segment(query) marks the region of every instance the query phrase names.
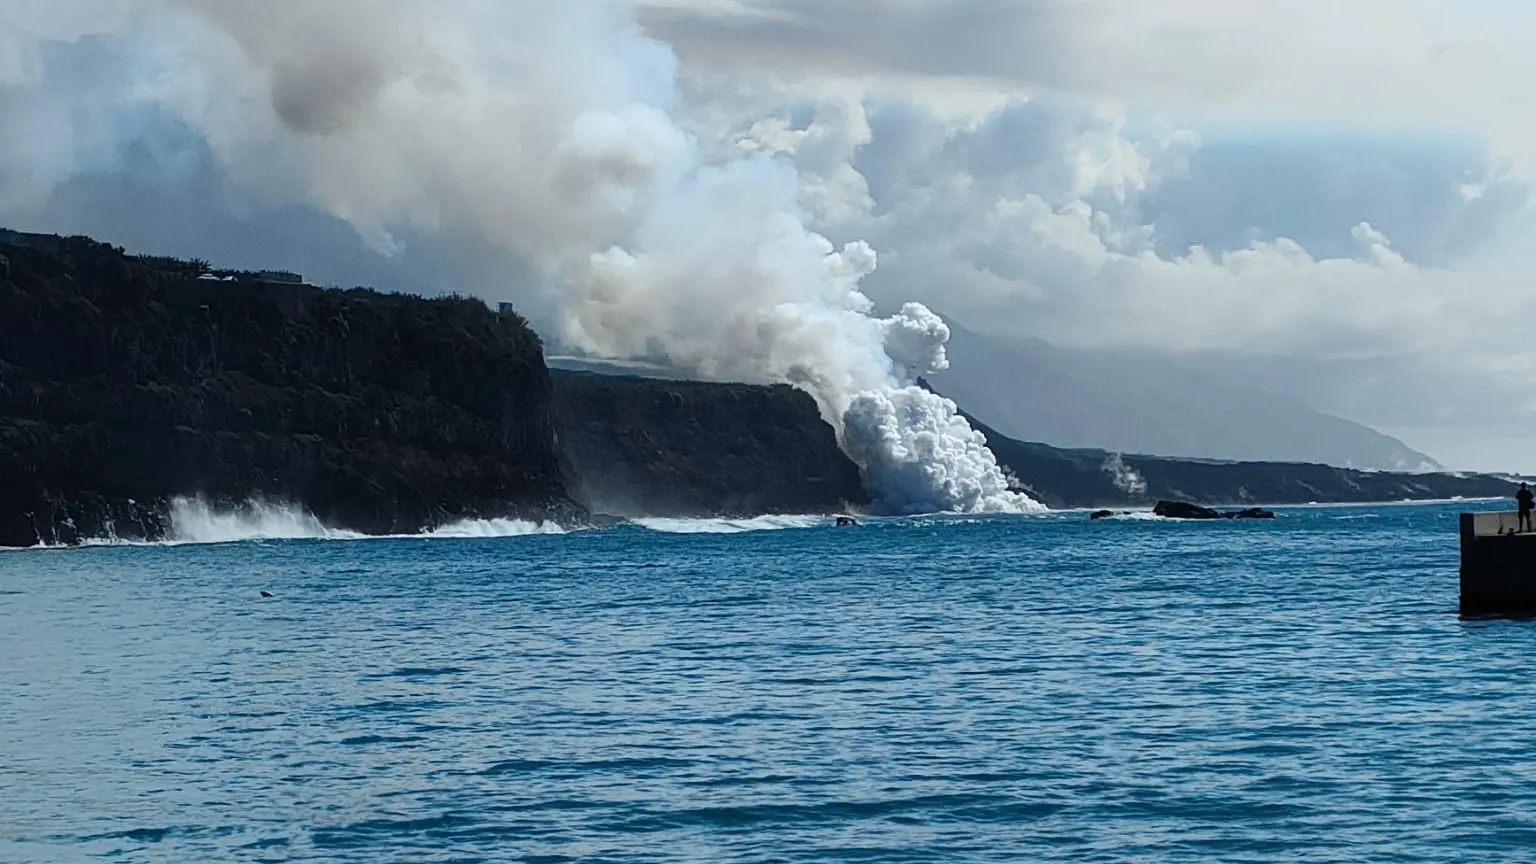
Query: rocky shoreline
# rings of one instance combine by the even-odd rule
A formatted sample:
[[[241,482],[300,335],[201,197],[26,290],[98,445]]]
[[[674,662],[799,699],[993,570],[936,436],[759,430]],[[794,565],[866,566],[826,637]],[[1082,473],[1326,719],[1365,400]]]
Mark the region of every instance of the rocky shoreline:
[[[362,290],[336,291],[296,283],[286,274],[216,274],[200,263],[138,257],[88,239],[0,233],[0,546],[68,545],[103,536],[152,541],[167,536],[173,499],[194,495],[218,507],[237,508],[254,498],[288,502],[336,529],[371,535],[413,533],[471,519],[517,519],[581,526],[640,516],[697,517],[860,512],[869,504],[858,473],[808,395],[792,388],[691,382],[549,370],[540,339],[519,316],[464,297],[424,298]],[[1213,463],[1065,450],[1007,439],[972,418],[1021,489],[1053,508],[1149,506],[1160,498],[1211,507],[1508,496],[1514,487],[1502,479],[1482,476],[1377,474],[1311,465]]]

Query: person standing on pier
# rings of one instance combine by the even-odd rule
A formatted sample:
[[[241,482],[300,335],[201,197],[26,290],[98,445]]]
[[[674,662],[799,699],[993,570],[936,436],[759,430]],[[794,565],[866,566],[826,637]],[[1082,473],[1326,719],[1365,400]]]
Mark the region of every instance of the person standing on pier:
[[[1533,506],[1536,506],[1536,497],[1526,483],[1521,483],[1520,488],[1515,497],[1518,505],[1518,525],[1517,532],[1532,532],[1532,518]]]

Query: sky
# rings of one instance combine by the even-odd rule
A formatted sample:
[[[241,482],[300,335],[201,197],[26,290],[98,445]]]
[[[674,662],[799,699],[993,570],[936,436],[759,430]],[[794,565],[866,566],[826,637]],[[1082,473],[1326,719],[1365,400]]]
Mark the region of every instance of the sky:
[[[859,234],[885,255],[869,289],[877,297],[915,296],[981,330],[1037,336],[1060,344],[1096,345],[1178,355],[1231,383],[1271,390],[1393,433],[1454,467],[1485,470],[1536,470],[1536,344],[1536,284],[1527,276],[1536,246],[1529,197],[1536,160],[1536,120],[1527,109],[1535,88],[1536,8],[1502,0],[1467,2],[1131,0],[966,0],[691,2],[653,2],[641,19],[680,53],[706,104],[717,106],[715,140],[790,153],[810,180],[809,202],[832,235]]]
[[[1528,276],[1536,244],[1530,186],[1535,179],[1536,7],[1507,0],[1158,0],[647,0],[620,8],[658,48],[637,62],[677,81],[666,106],[707,162],[762,156],[795,166],[805,222],[837,246],[864,240],[880,259],[863,288],[882,307],[918,300],[978,331],[1178,358],[1228,383],[1278,392],[1393,434],[1456,469],[1536,471],[1536,342],[1536,283]],[[240,104],[209,96],[210,80],[179,78],[176,39],[144,37],[133,11],[149,2],[0,0],[0,225],[91,233],[125,245],[243,265],[288,266],[327,281],[422,291],[464,289],[518,300],[539,323],[542,297],[506,286],[539,281],[523,255],[485,255],[486,237],[421,218],[386,231],[360,214],[374,199],[293,191],[294,180]],[[324,138],[331,107],[374,85],[364,66],[338,63],[325,80],[335,91],[271,91],[288,129]],[[359,57],[380,43],[406,58],[421,47],[380,24],[348,29]],[[607,62],[599,44],[569,59],[571,76]],[[160,1],[236,16],[231,3]],[[341,14],[367,6],[348,0],[327,6]],[[279,51],[281,46],[244,42],[243,51]]]

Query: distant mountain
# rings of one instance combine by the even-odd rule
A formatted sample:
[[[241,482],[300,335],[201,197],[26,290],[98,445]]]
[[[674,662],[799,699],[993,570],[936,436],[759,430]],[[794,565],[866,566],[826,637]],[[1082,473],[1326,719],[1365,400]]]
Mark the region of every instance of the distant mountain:
[[[1310,463],[1384,471],[1434,471],[1443,468],[1436,460],[1366,426],[1314,410],[1288,397],[1223,385],[1175,364],[1149,356],[1062,348],[1039,340],[1006,338],[979,334],[950,322],[953,333],[949,351],[952,369],[931,377],[933,387],[1008,436],[1068,448],[1093,448],[1121,453],[1218,460]]]

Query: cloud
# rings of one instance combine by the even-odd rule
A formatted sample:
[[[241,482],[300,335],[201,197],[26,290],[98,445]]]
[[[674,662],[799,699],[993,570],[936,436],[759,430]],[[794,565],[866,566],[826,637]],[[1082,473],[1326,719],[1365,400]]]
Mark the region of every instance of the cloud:
[[[31,106],[14,113],[56,122],[34,129],[42,149],[74,139],[82,108],[122,104],[133,118],[98,117],[102,154],[118,157],[169,132],[190,135],[230,188],[271,208],[303,206],[347,224],[382,257],[404,257],[407,236],[427,236],[479,259],[457,272],[493,278],[476,286],[486,298],[532,300],[550,334],[598,356],[627,358],[655,352],[675,366],[703,377],[798,384],[815,396],[881,507],[897,512],[1012,511],[1039,507],[1013,490],[985,444],[952,403],[916,385],[915,377],[942,367],[947,328],[919,304],[907,305],[890,321],[877,318],[859,283],[877,265],[874,252],[858,241],[837,246],[808,227],[796,201],[803,189],[788,162],[740,151],[709,161],[676,117],[676,62],[669,48],[645,37],[620,5],[602,2],[351,0],[268,0],[143,0],[101,40],[105,50],[43,62],[42,74],[6,88]],[[53,165],[18,144],[6,174],[37,177],[51,199],[76,180],[105,168],[75,157]],[[111,76],[79,75],[98,56],[123,59]],[[33,34],[42,48],[74,48],[65,38]],[[816,144],[802,138],[794,148],[814,160]]]
[[[1526,256],[1535,248],[1529,217],[1530,186],[1503,162],[1465,137],[1332,134],[1249,136],[1178,126],[1142,111],[1091,106],[1061,97],[1011,98],[962,122],[940,116],[896,87],[785,83],[742,89],[743,71],[730,80],[744,121],[734,128],[716,118],[709,137],[729,147],[764,148],[796,160],[829,236],[867,238],[882,254],[882,267],[868,280],[870,295],[889,303],[914,295],[975,329],[1040,337],[1063,344],[1188,357],[1190,363],[1230,370],[1229,383],[1275,390],[1343,415],[1402,427],[1466,417],[1491,425],[1530,416],[1526,393],[1536,382],[1536,358],[1522,332],[1536,306],[1536,288],[1523,280]],[[699,97],[713,106],[727,101],[701,83]],[[832,187],[848,191],[837,207],[822,200]],[[814,158],[801,159],[800,142],[818,142]]]
[[[640,19],[650,32],[676,46],[685,62],[757,66],[777,70],[804,70],[863,76],[945,76],[1068,82],[1083,74],[1073,40],[1082,29],[1081,17],[1093,10],[1054,0],[1017,0],[1003,5],[992,0],[842,0],[832,3],[815,0],[779,0],[769,3],[641,3]]]
[[[0,219],[126,238],[205,257],[289,254],[306,270],[348,279],[514,297],[546,322],[559,322],[549,269],[532,264],[551,248],[604,248],[632,237],[651,190],[677,187],[689,152],[713,167],[745,160],[772,170],[757,199],[797,213],[836,249],[864,239],[880,256],[863,289],[890,312],[917,298],[975,328],[1115,351],[1182,358],[1234,383],[1273,389],[1328,411],[1396,428],[1517,425],[1531,420],[1536,357],[1521,328],[1536,309],[1525,271],[1536,245],[1529,209],[1536,126],[1526,117],[1523,83],[1536,68],[1519,35],[1536,11],[1501,0],[1482,12],[1444,0],[1279,3],[923,0],[646,0],[638,21],[669,45],[641,42],[612,7],[480,3],[473,27],[411,0],[252,4],[223,0],[180,0],[147,31],[134,14],[159,2],[73,2],[0,5]],[[712,236],[682,218],[650,227],[653,243]],[[644,258],[610,255],[595,276],[644,266]],[[646,289],[663,295],[677,273],[652,267]],[[585,336],[603,335],[610,319],[594,314]],[[570,164],[602,166],[599,175],[568,171]],[[541,40],[566,54],[522,50]],[[697,184],[698,204],[722,206]],[[639,104],[676,119],[659,125]],[[644,338],[613,342],[644,352]],[[604,118],[571,122],[590,107]]]
[[[1316,255],[1350,258],[1357,249],[1354,227],[1364,220],[1377,228],[1405,258],[1416,263],[1453,267],[1512,227],[1528,202],[1528,184],[1508,173],[1508,166],[1491,156],[1486,146],[1462,137],[1441,136],[1417,138],[1334,134],[1222,137],[1206,134],[1179,181],[1162,185],[1143,202],[1144,218],[1156,227],[1158,249],[1173,255],[1196,244],[1227,251],[1255,241],[1291,238]]]
[[[1493,0],[1474,9],[1453,0],[1360,0],[1344,6],[1326,0],[1283,0],[1269,3],[1191,0],[1144,3],[1131,0],[899,0],[845,0],[835,3],[794,0],[695,4],[642,2],[642,21],[694,64],[877,78],[894,75],[988,80],[1005,89],[1056,90],[1163,108],[1205,120],[1311,121],[1425,130],[1454,124],[1506,141],[1512,149],[1536,146],[1536,123],[1527,118],[1525,85],[1536,69],[1523,35],[1536,20],[1536,10],[1513,0]]]

